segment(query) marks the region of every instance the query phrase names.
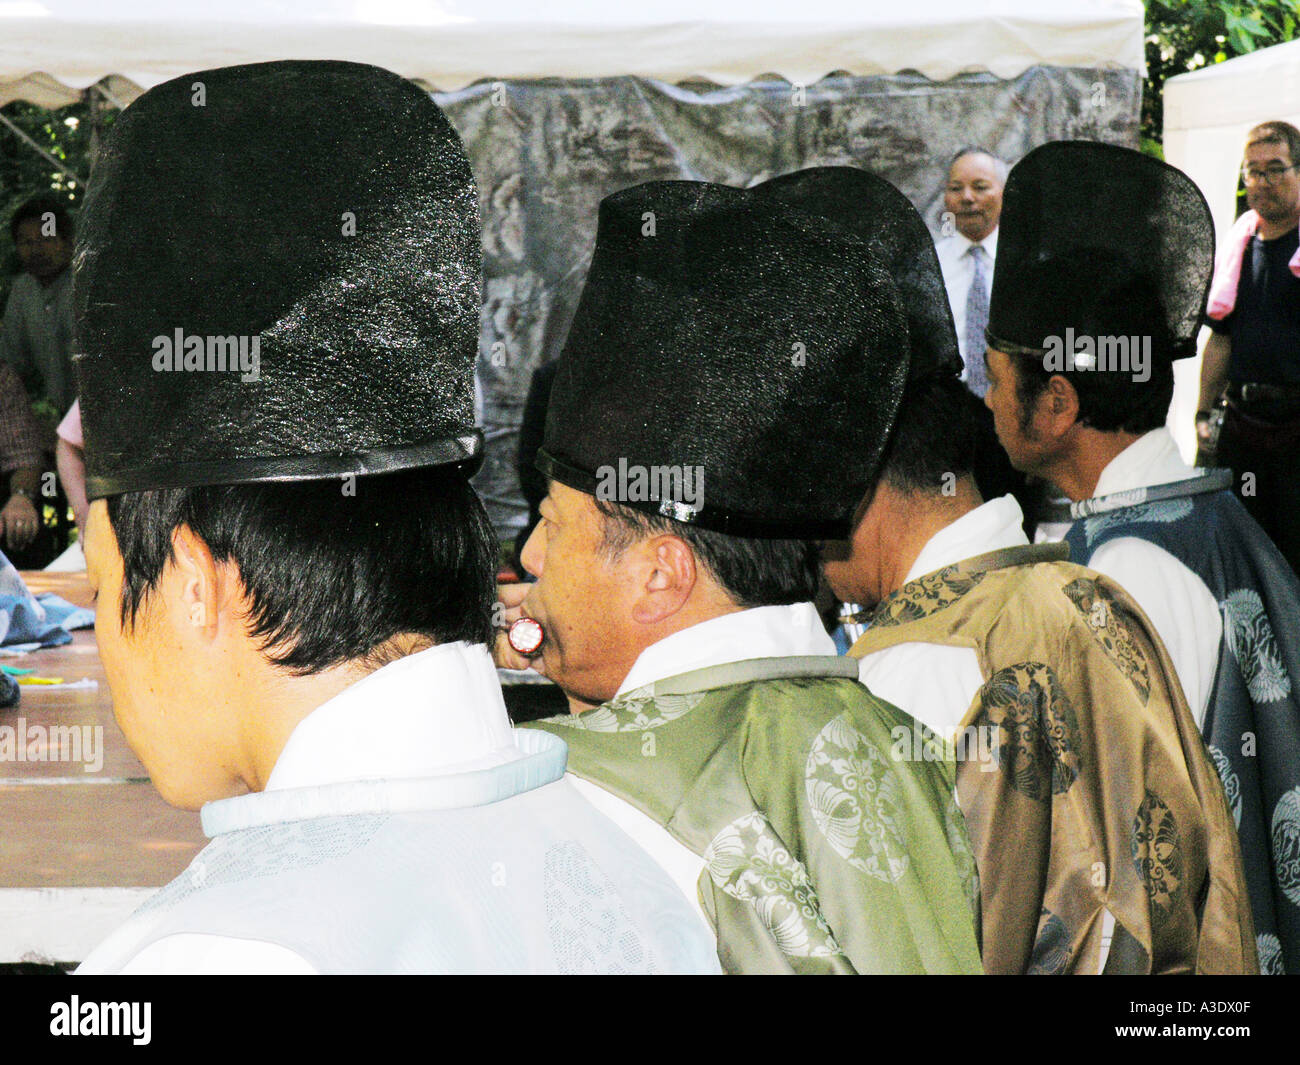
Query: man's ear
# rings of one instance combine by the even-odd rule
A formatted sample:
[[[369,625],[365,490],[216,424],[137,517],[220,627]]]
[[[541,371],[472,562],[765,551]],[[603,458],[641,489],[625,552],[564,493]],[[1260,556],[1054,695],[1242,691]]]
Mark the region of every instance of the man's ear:
[[[680,537],[670,534],[661,534],[649,538],[637,546],[639,594],[633,605],[633,619],[640,624],[655,624],[665,620],[680,610],[689,598],[700,576],[693,549]]]
[[[179,613],[178,624],[192,626],[210,640],[216,633],[220,608],[229,591],[224,586],[228,568],[215,563],[207,544],[187,526],[183,525],[172,533],[171,581],[175,597],[175,608]]]
[[[1050,377],[1047,387],[1039,398],[1038,413],[1047,419],[1053,436],[1063,436],[1079,419],[1079,396],[1074,386],[1064,375],[1056,374]]]

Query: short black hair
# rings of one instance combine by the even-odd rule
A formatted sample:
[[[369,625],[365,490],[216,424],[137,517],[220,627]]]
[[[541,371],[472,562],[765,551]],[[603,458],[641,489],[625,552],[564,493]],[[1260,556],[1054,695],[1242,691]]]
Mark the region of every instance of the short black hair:
[[[1245,148],[1248,148],[1258,143],[1272,143],[1286,146],[1293,165],[1300,164],[1300,130],[1290,123],[1279,120],[1272,120],[1258,124],[1248,132]]]
[[[745,608],[773,605],[788,605],[812,600],[817,592],[820,574],[820,558],[817,544],[812,541],[784,539],[761,539],[728,535],[652,514],[615,502],[595,499],[596,508],[604,517],[603,546],[608,558],[616,559],[633,544],[645,538],[665,533],[678,536],[688,544],[711,576],[738,605]]]
[[[1051,377],[1059,375],[1068,380],[1077,393],[1079,405],[1078,423],[1103,432],[1145,433],[1165,426],[1174,391],[1174,373],[1171,361],[1157,357],[1150,360],[1150,380],[1136,383],[1128,372],[1075,369],[1047,370],[1041,357],[1016,354],[1009,357],[1016,380],[1016,395],[1020,410],[1020,429],[1027,430],[1038,398],[1046,391]]]
[[[49,195],[40,195],[28,199],[13,212],[10,219],[11,238],[16,242],[19,226],[24,222],[34,219],[43,222],[45,214],[53,214],[56,225],[56,235],[70,241],[74,236],[72,216],[68,202]]]
[[[273,663],[301,676],[316,673],[351,660],[379,662],[374,652],[398,634],[417,634],[439,644],[461,641],[479,645],[491,641],[498,544],[481,502],[461,471],[434,467],[355,479],[158,489],[109,497],[108,513],[124,563],[122,624],[129,628],[172,557],[172,532],[186,526],[202,539],[218,563],[232,562],[237,568],[248,599],[250,631]]]
[[[986,435],[981,428],[988,415],[981,401],[956,377],[931,376],[908,384],[883,460],[879,480],[902,492],[914,494],[941,494],[950,480],[974,473],[977,468],[978,452]]]

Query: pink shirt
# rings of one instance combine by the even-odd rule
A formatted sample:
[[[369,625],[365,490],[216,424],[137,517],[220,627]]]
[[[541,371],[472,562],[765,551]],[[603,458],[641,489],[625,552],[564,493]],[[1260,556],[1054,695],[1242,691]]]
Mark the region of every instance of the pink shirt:
[[[57,435],[64,440],[79,448],[84,448],[84,443],[79,406],[79,400],[76,400],[57,427]]]

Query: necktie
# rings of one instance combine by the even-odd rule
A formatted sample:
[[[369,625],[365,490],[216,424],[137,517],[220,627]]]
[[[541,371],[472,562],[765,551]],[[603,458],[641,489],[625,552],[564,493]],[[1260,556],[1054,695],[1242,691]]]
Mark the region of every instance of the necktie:
[[[965,354],[968,387],[977,395],[983,397],[988,388],[988,383],[984,357],[986,347],[985,332],[989,315],[988,270],[988,254],[981,245],[975,244],[967,252],[973,260],[973,274],[967,297],[965,323]]]

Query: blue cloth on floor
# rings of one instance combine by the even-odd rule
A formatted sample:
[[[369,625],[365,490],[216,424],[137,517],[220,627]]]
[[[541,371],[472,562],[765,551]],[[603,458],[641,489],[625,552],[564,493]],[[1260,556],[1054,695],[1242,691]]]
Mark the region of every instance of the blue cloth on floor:
[[[8,558],[0,552],[0,645],[26,644],[33,643],[41,647],[59,646],[72,640],[70,629],[93,624],[94,616],[92,611],[79,608],[52,594],[42,595],[39,600],[33,596]]]
[[[36,600],[45,610],[47,620],[69,631],[94,626],[95,614],[93,610],[76,605],[51,592],[36,595]]]

